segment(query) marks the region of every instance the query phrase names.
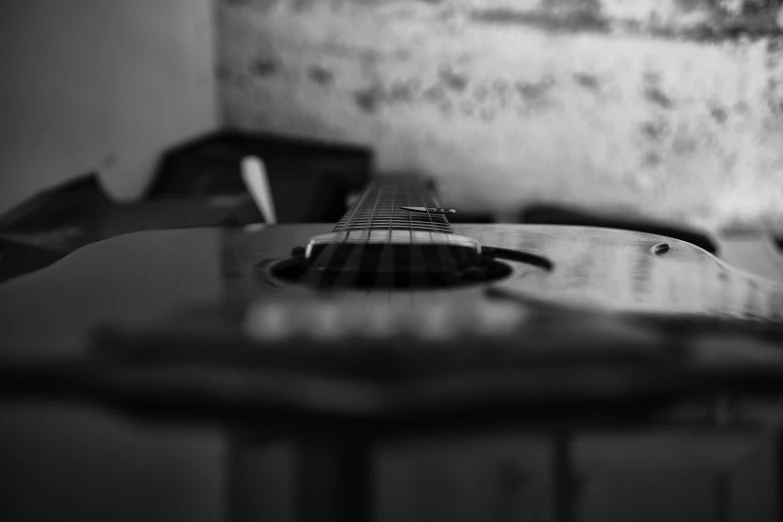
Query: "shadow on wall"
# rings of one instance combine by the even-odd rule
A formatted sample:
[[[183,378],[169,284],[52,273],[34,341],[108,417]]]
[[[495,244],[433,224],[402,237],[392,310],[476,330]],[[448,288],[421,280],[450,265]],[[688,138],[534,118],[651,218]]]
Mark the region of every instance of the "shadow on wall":
[[[651,217],[680,221],[713,230],[729,226],[764,227],[783,231],[783,176],[778,175],[783,153],[777,145],[783,137],[780,34],[783,21],[778,2],[697,0],[533,0],[516,2],[512,8],[499,0],[379,2],[237,1],[222,0],[218,14],[218,84],[224,119],[234,127],[371,145],[375,149],[381,170],[423,172],[438,179],[445,201],[466,211],[514,211],[533,201],[640,212]]]
[[[102,185],[116,198],[127,200],[140,195],[153,175],[154,164],[161,150],[189,138],[214,130],[218,123],[215,95],[212,0],[161,0],[154,2],[135,2],[123,0],[28,0],[1,3],[0,12],[0,61],[3,65],[0,87],[0,144],[0,173],[0,214],[32,195],[89,172],[99,172]]]

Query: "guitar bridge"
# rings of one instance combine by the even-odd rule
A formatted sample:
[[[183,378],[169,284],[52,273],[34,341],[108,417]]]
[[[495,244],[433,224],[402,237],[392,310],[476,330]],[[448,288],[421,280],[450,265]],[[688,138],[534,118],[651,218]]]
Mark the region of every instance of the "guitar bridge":
[[[435,232],[371,229],[354,231],[339,231],[312,237],[304,251],[304,255],[271,268],[272,275],[285,280],[317,287],[372,288],[420,288],[453,286],[506,276],[510,269],[502,263],[486,259],[479,242],[469,237]]]

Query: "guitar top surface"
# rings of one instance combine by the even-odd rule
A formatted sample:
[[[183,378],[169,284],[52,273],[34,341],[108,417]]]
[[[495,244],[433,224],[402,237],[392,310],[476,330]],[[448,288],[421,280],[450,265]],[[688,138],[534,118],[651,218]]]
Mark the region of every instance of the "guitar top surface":
[[[324,295],[330,302],[344,300],[386,301],[421,306],[460,302],[473,303],[485,300],[490,288],[516,296],[575,307],[633,313],[729,318],[752,322],[783,323],[783,285],[735,269],[702,250],[682,241],[655,235],[608,229],[538,225],[453,225],[454,234],[477,240],[483,247],[522,252],[548,260],[548,268],[515,258],[500,260],[511,269],[500,279],[453,287],[422,289],[387,288],[378,290],[341,288],[326,292],[282,281],[269,273],[277,260],[288,258],[293,248],[305,246],[312,237],[330,232],[332,224],[258,226],[251,229],[183,229],[133,233],[108,239],[80,249],[47,268],[0,286],[0,327],[4,340],[4,354],[33,355],[66,355],[83,351],[96,327],[115,324],[126,328],[145,327],[190,307],[240,305],[283,299],[304,299],[306,303]]]

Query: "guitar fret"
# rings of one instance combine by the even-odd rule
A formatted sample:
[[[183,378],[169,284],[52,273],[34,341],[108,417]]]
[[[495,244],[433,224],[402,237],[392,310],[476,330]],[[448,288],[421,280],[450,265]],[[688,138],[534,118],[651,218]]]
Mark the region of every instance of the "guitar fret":
[[[363,218],[361,219],[354,219],[350,221],[351,223],[364,222],[390,222],[388,221],[397,222],[409,222],[409,220],[398,218]],[[434,220],[432,221],[424,219],[414,219],[411,221],[430,224],[444,226],[448,226],[448,222],[442,221],[438,221]],[[339,223],[348,223],[348,221],[342,221]]]
[[[441,232],[447,234],[451,232],[445,229],[438,229],[414,225],[413,226],[403,227],[392,227],[392,230],[424,230],[428,232]],[[335,230],[335,232],[342,232],[346,230],[389,230],[389,227],[385,226],[380,226],[376,227],[372,226],[368,227],[362,226],[353,227],[349,226],[347,227],[342,227],[338,230]]]
[[[418,223],[411,223],[407,224],[397,223],[391,223],[391,228],[402,229],[411,227],[426,228],[435,231],[449,232],[450,231],[449,227],[441,226],[433,226],[428,224]],[[341,225],[340,229],[351,227],[352,228],[390,228],[390,223],[356,223],[352,224]]]
[[[440,230],[449,230],[450,227],[443,225],[435,225],[427,223],[415,222],[408,223],[383,221],[375,221],[371,222],[363,222],[347,223],[340,226],[367,227],[383,227],[387,228],[390,226],[400,228],[408,225],[412,225]]]
[[[408,230],[420,232],[432,232],[453,234],[450,224],[444,215],[440,214],[421,213],[402,210],[398,207],[411,206],[438,206],[424,184],[420,180],[403,178],[379,180],[371,184],[359,200],[336,224],[334,231],[388,230]]]

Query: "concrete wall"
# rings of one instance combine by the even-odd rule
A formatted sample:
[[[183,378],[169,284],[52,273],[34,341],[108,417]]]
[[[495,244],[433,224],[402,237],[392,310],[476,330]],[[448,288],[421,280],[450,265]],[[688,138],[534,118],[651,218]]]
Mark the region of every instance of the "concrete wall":
[[[213,0],[3,0],[0,4],[0,212],[40,190],[85,173],[98,171],[107,189],[118,198],[132,198],[142,193],[152,174],[152,167],[162,148],[215,128],[218,119],[213,68]]]
[[[783,67],[781,57],[783,14],[772,0],[220,0],[218,17],[220,98],[225,119],[230,125],[371,145],[377,150],[380,169],[392,171],[414,169],[439,179],[444,201],[459,209],[515,209],[533,199],[621,209],[690,222],[714,229],[727,226],[767,226],[783,232],[783,118]]]

